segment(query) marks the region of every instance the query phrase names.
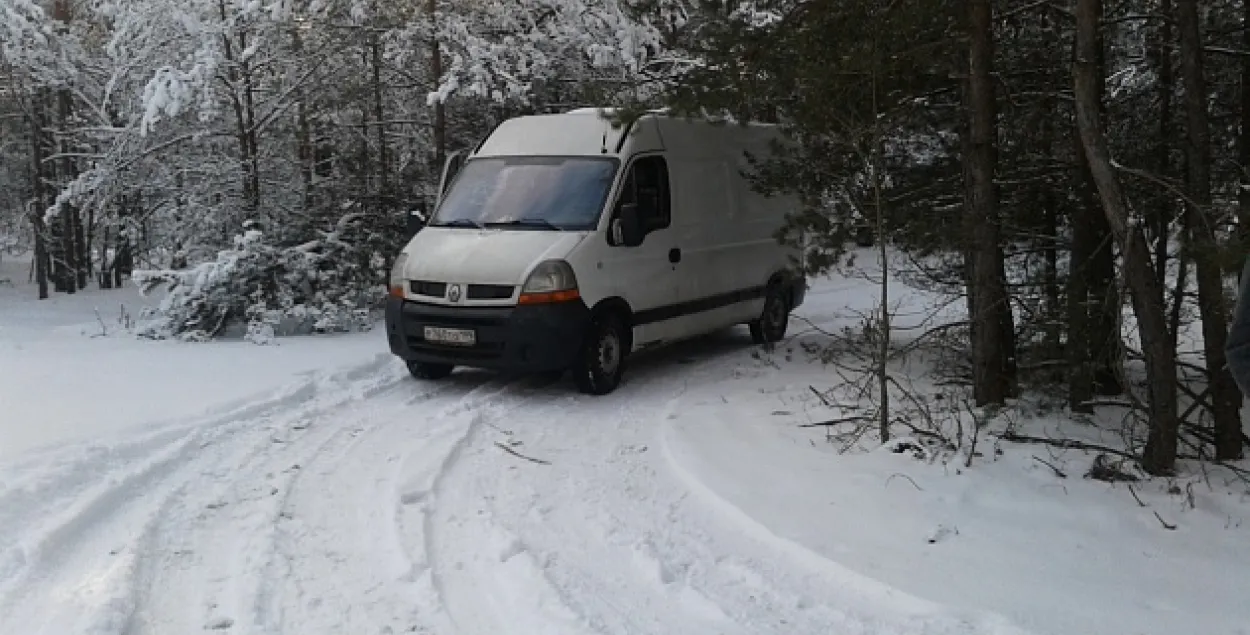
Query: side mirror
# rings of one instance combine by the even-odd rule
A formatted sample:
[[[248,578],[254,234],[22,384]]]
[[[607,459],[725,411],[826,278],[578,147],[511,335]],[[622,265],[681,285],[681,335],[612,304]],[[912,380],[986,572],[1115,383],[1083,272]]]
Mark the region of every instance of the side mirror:
[[[419,210],[412,210],[407,214],[405,227],[407,236],[410,239],[426,225],[427,220],[423,213]]]
[[[449,155],[446,159],[440,177],[439,189],[438,193],[440,198],[447,190],[453,180],[463,166],[467,158],[467,152],[464,150],[457,150]]]
[[[636,204],[629,203],[622,205],[618,214],[612,223],[613,243],[619,246],[634,247],[642,244],[644,237],[638,213],[638,208]]]

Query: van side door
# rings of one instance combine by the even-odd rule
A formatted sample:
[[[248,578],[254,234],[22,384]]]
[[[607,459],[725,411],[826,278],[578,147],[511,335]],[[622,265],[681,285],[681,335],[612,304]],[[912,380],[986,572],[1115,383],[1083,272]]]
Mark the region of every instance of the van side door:
[[[611,288],[628,302],[634,314],[633,335],[635,348],[674,339],[679,283],[678,258],[674,258],[676,246],[671,214],[672,202],[667,162],[663,156],[654,154],[636,157],[629,164],[613,207],[609,228],[614,226],[625,206],[634,205],[642,238],[640,243],[632,246],[620,243],[611,228],[606,236],[610,247],[603,260],[605,278],[611,281]]]

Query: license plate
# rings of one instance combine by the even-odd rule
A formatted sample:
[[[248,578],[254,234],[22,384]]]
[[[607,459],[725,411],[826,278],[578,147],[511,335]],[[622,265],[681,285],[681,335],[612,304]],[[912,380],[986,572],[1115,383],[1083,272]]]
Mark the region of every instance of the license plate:
[[[474,345],[476,340],[475,331],[468,329],[460,329],[426,326],[424,329],[424,336],[425,340],[430,342],[449,345],[464,346],[470,346]]]

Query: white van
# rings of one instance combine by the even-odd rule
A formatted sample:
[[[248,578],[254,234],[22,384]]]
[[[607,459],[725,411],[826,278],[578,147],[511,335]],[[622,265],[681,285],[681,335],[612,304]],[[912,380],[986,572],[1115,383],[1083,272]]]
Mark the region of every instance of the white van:
[[[780,244],[774,235],[799,203],[791,196],[765,197],[755,192],[744,175],[751,169],[744,153],[765,157],[780,134],[774,126],[723,124],[650,113],[616,129],[598,108],[560,114],[520,117],[503,122],[472,153],[448,161],[438,205],[425,227],[414,235],[393,264],[386,315],[390,351],[405,360],[413,377],[441,379],[458,366],[525,372],[573,372],[578,387],[586,393],[605,394],[617,388],[629,353],[745,323],[757,343],[776,342],[784,337],[790,312],[804,300],[807,280],[794,267],[798,253]]]

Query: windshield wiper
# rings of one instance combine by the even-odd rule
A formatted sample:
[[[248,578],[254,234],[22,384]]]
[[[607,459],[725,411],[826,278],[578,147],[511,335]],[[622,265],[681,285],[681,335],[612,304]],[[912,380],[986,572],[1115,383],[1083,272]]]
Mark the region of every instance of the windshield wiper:
[[[486,227],[534,227],[557,231],[563,231],[563,228],[555,225],[545,219],[539,218],[521,218],[507,221],[488,222],[483,225]]]
[[[480,229],[484,226],[470,219],[454,219],[444,222],[440,222],[430,225],[432,227],[468,227]]]

